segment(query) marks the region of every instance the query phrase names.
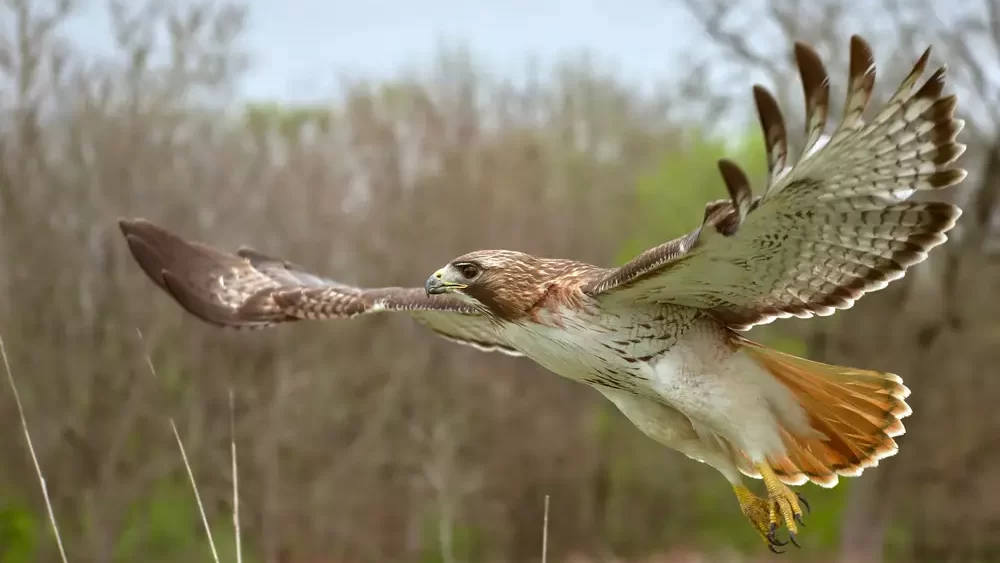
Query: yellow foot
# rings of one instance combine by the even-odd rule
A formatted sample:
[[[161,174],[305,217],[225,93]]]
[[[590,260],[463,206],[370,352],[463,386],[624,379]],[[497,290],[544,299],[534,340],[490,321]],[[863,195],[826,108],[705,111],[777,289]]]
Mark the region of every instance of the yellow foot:
[[[761,475],[768,493],[768,530],[767,534],[769,545],[783,546],[789,542],[780,542],[776,540],[776,532],[783,525],[789,531],[789,541],[797,547],[800,547],[796,539],[800,526],[804,527],[803,516],[803,506],[807,511],[811,509],[806,499],[781,482],[767,463],[757,464],[757,468]]]
[[[741,485],[735,485],[734,490],[742,511],[770,550],[775,553],[784,553],[777,548],[787,544],[787,542],[777,542],[771,527],[771,510],[772,504],[766,499],[759,497],[747,488]]]

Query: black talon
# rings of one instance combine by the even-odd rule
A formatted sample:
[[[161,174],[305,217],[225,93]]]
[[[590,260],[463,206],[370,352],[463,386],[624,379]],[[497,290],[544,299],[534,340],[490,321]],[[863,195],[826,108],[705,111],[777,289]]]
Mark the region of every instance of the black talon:
[[[776,532],[777,531],[773,530],[768,534],[767,539],[770,545],[779,546],[784,546],[788,544],[788,542],[779,540],[776,536]]]
[[[797,524],[802,527],[806,527],[806,526],[803,521],[802,516],[801,514],[794,514],[794,519]]]
[[[807,514],[811,513],[811,508],[809,503],[803,495],[799,493],[796,493],[798,499],[800,503],[806,510]]]
[[[770,551],[776,554],[782,554],[786,552],[784,550],[780,550],[775,547],[771,544],[767,544]]]
[[[768,540],[771,545],[780,546],[787,545],[787,541],[783,542],[777,539],[776,534],[778,530],[778,527],[776,523],[771,523],[767,537]]]
[[[801,547],[798,543],[796,539],[796,534],[789,532],[789,538],[790,542],[798,548],[801,549]]]

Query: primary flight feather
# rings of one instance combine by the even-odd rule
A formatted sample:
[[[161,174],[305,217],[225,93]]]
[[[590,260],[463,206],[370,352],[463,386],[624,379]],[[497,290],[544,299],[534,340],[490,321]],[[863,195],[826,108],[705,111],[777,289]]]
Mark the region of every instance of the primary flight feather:
[[[731,198],[707,204],[703,225],[687,235],[648,250],[620,268],[609,269],[570,260],[546,259],[508,250],[483,250],[460,256],[430,276],[423,287],[363,289],[316,276],[291,263],[246,249],[233,254],[186,240],[143,219],[121,220],[121,227],[134,258],[149,277],[191,314],[222,327],[257,328],[306,319],[334,319],[381,312],[404,311],[442,336],[477,348],[527,357],[559,375],[591,385],[613,402],[639,429],[657,441],[718,469],[732,484],[742,511],[772,550],[786,543],[775,534],[783,526],[795,543],[806,501],[787,487],[811,481],[827,488],[896,452],[895,436],[902,435],[908,390],[896,375],[813,362],[758,345],[736,332],[779,318],[829,315],[900,277],[945,238],[962,212],[950,203],[909,200],[915,192],[939,190],[960,183],[966,172],[952,165],[966,148],[955,140],[964,123],[954,117],[956,97],[943,94],[943,67],[917,88],[930,54],[925,51],[894,94],[868,123],[861,118],[872,96],[876,68],[868,44],[852,36],[846,105],[840,123],[828,134],[829,88],[827,74],[816,52],[801,42],[794,47],[806,101],[805,145],[801,155],[791,165],[784,119],[773,97],[761,86],[753,90],[767,150],[769,178],[761,195],[754,197],[744,172],[728,159],[718,164]],[[742,475],[762,478],[768,495],[760,498],[742,484]]]

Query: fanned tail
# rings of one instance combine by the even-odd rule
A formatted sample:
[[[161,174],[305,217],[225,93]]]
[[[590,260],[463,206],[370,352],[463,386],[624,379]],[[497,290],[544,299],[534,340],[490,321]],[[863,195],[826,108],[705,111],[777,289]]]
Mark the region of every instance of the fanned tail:
[[[785,456],[768,458],[769,464],[785,484],[800,485],[809,481],[824,487],[835,487],[839,476],[858,476],[866,468],[876,466],[879,460],[894,455],[898,449],[894,438],[906,432],[901,420],[912,412],[905,400],[910,392],[897,375],[819,363],[777,351],[737,336],[736,343],[761,366],[791,391],[806,412],[810,427],[822,436],[800,436],[783,427],[781,433],[787,452]],[[749,462],[742,470],[747,476],[760,477]]]

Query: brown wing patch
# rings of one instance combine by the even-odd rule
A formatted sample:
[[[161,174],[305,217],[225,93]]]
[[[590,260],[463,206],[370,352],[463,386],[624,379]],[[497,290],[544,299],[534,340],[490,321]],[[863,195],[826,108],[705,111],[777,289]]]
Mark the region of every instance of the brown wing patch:
[[[190,243],[145,220],[120,220],[120,226],[133,256],[142,269],[154,283],[169,294],[185,310],[210,324],[229,327],[257,328],[295,319],[282,311],[266,298],[266,292],[278,285],[273,280],[251,267],[245,260],[199,243]]]

